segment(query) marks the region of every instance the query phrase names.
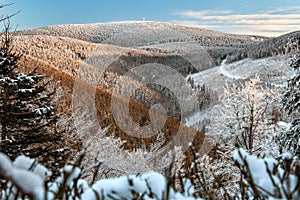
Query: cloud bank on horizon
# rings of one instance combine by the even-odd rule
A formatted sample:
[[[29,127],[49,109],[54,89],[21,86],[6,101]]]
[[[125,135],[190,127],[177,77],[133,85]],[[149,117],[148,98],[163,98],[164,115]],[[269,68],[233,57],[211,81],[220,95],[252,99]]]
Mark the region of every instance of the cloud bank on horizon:
[[[172,14],[176,16],[180,17],[180,20],[170,20],[171,23],[181,24],[199,27],[224,32],[230,33],[245,34],[255,35],[272,36],[270,37],[277,36],[296,30],[300,30],[300,6],[286,6],[288,7],[276,8],[271,9],[256,11],[258,12],[241,13],[231,10],[202,10],[198,11],[194,10],[188,10],[178,11]]]

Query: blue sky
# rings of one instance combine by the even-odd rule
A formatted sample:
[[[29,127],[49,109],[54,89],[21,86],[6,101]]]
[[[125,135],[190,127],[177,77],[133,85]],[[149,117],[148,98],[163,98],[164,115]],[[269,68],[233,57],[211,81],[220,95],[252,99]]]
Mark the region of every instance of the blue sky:
[[[139,20],[145,19],[151,21],[159,21],[175,23],[201,27],[225,32],[238,33],[254,34],[274,36],[295,30],[300,30],[300,0],[194,0],[83,0],[0,0],[1,4],[10,3],[15,3],[14,5],[1,9],[1,13],[4,15],[20,11],[11,21],[13,25],[18,25],[18,30],[40,27],[59,24],[108,22],[112,21]]]

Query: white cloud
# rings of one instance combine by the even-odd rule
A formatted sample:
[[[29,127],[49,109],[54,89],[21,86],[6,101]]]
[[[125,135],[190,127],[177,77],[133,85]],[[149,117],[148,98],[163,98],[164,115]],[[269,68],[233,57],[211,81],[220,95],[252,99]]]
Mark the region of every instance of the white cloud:
[[[236,33],[253,34],[271,36],[277,36],[291,31],[300,30],[300,6],[289,6],[291,7],[276,8],[263,11],[255,13],[239,13],[229,10],[210,10],[194,11],[190,10],[177,12],[174,14],[180,16],[183,20],[170,21],[172,22],[189,25],[198,26],[205,28],[221,31]]]

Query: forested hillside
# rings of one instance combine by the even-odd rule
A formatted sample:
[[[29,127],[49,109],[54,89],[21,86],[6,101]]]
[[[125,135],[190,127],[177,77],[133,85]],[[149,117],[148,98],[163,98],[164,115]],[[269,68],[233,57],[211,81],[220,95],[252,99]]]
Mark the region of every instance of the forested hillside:
[[[6,199],[206,199],[299,199],[299,167],[299,69],[300,65],[299,32],[295,32],[275,38],[229,34],[197,28],[158,22],[114,22],[110,23],[75,25],[61,25],[22,31],[10,32],[9,26],[5,26],[5,31],[1,36],[0,53],[0,199]]]

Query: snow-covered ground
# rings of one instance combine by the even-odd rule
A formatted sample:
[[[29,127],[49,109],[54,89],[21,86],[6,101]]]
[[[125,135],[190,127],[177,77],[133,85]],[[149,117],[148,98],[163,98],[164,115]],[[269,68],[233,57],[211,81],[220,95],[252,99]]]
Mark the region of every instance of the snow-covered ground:
[[[253,77],[257,74],[259,75],[261,80],[265,82],[269,82],[274,84],[278,84],[282,83],[289,77],[294,73],[289,67],[290,59],[285,56],[276,56],[278,57],[273,57],[254,60],[249,59],[245,59],[240,61],[229,64],[225,64],[225,61],[223,61],[221,66],[216,67],[202,71],[198,73],[189,76],[194,79],[195,83],[200,84],[204,84],[216,91],[220,96],[223,92],[223,87],[226,82],[230,83],[231,82],[237,81],[240,79],[247,79]]]
[[[287,79],[294,73],[289,66],[290,60],[287,56],[278,56],[277,57],[273,57],[254,60],[249,59],[245,59],[240,61],[229,64],[225,64],[226,61],[224,60],[221,65],[216,67],[205,70],[188,76],[194,79],[195,83],[200,85],[204,84],[208,86],[215,91],[216,91],[219,96],[219,99],[221,99],[224,90],[224,86],[226,82],[230,83],[243,81],[253,77],[257,74],[259,75],[262,82],[269,83],[274,86],[280,86],[284,84]],[[191,116],[186,119],[185,120],[186,125],[200,130],[202,127],[202,122],[208,120],[210,117],[212,110],[205,110],[199,113],[195,113]]]
[[[226,69],[225,70],[226,64],[225,64],[227,60],[228,59],[224,59],[221,64],[219,68],[220,73],[224,76],[225,76],[230,79],[237,79],[235,80],[241,79],[243,79],[246,78],[238,75],[235,75],[231,73]]]

